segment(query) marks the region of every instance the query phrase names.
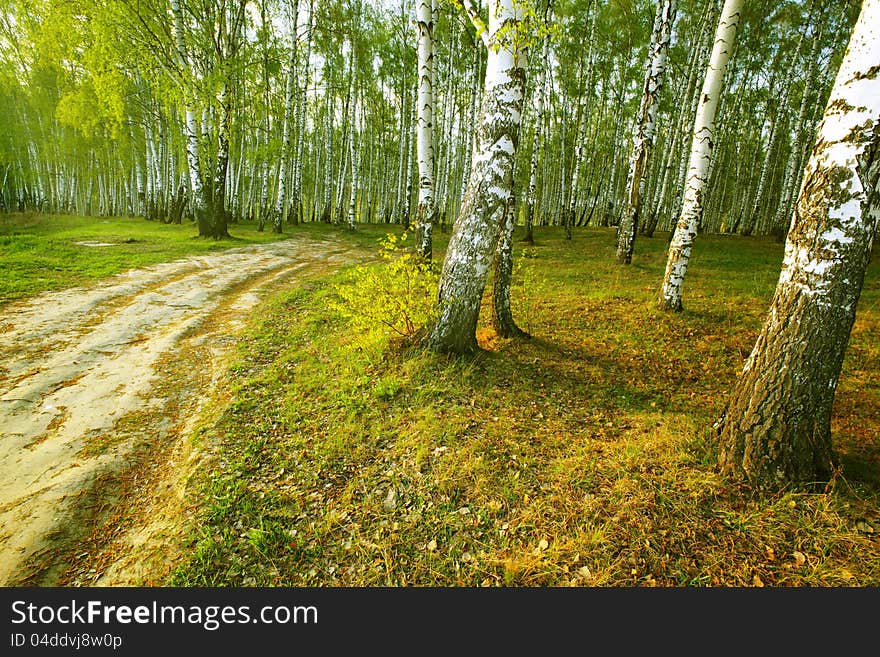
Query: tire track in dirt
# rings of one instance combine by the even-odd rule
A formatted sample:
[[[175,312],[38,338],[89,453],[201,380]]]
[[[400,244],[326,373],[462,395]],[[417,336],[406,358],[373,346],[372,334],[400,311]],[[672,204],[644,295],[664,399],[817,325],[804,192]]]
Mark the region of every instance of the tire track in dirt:
[[[159,364],[173,362],[176,350],[186,341],[195,345],[211,336],[229,336],[242,327],[247,312],[260,300],[259,292],[309,269],[326,271],[363,258],[363,253],[336,239],[296,239],[230,250],[219,254],[195,257],[126,273],[91,288],[50,293],[4,307],[2,323],[7,329],[0,337],[0,353],[5,371],[0,378],[0,585],[53,584],[65,567],[59,557],[95,528],[96,517],[115,505],[110,482],[132,468],[137,453],[161,440],[174,439],[184,424],[172,414],[183,411],[185,404],[169,405],[169,391],[163,389]],[[213,364],[205,361],[186,364],[210,372]],[[180,395],[206,396],[209,390],[181,391]],[[126,424],[147,423],[133,431],[120,430]],[[216,347],[203,358],[219,357]],[[212,373],[204,384],[217,379]]]

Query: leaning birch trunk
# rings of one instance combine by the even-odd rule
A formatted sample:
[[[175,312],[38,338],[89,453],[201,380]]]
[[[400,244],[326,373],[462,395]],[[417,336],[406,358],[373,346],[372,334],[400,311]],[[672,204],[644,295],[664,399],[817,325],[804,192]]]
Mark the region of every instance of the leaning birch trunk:
[[[290,54],[285,91],[285,105],[282,132],[282,143],[278,176],[277,206],[273,218],[273,232],[280,234],[288,218],[290,203],[287,192],[287,185],[289,174],[289,161],[291,149],[291,127],[293,120],[294,94],[296,73],[297,47],[297,29],[299,9],[299,0],[293,0],[290,7],[292,12],[290,30]]]
[[[628,174],[624,212],[618,230],[617,263],[624,264],[631,264],[639,222],[649,158],[656,131],[657,109],[667,63],[667,53],[671,37],[671,31],[676,11],[675,0],[658,0],[652,35],[652,40],[635,134],[633,138],[633,149]]]
[[[518,144],[525,80],[525,72],[522,52],[514,49],[518,41],[515,36],[520,20],[514,0],[491,0],[489,7],[489,29],[482,32],[487,49],[487,67],[482,104],[476,132],[477,140],[468,188],[448,246],[442,269],[438,294],[439,318],[427,337],[427,343],[434,351],[465,353],[476,351],[476,327],[482,297],[504,218],[512,194],[513,174]]]
[[[880,182],[880,31],[880,0],[865,0],[831,93],[804,176],[785,249],[783,267],[766,322],[732,394],[720,426],[720,463],[723,471],[759,488],[777,489],[790,484],[825,480],[833,471],[835,463],[830,427],[834,396],[880,216],[877,193]]]
[[[432,74],[433,64],[433,0],[418,0],[416,20],[418,31],[417,57],[418,61],[417,142],[417,155],[419,176],[418,189],[418,205],[415,230],[415,245],[418,254],[427,261],[432,258],[432,229],[435,217],[435,189],[434,166],[433,125],[433,109],[434,103]]]
[[[693,243],[703,212],[703,196],[712,150],[714,134],[714,118],[718,104],[723,77],[733,48],[733,43],[740,18],[743,0],[725,0],[717,29],[711,57],[700,97],[700,103],[695,122],[682,210],[676,226],[670,247],[660,298],[660,308],[665,310],[682,311],[682,286]]]

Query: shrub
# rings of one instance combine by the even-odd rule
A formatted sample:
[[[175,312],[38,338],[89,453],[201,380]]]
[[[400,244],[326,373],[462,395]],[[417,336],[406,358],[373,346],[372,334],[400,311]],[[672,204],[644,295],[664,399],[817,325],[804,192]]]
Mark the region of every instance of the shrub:
[[[426,327],[437,318],[437,293],[439,277],[431,263],[424,260],[405,246],[406,232],[400,238],[390,234],[382,241],[380,253],[383,263],[357,266],[350,280],[336,288],[339,299],[334,309],[349,319],[354,329],[363,333],[365,338],[372,340],[381,335],[411,343],[423,334]]]

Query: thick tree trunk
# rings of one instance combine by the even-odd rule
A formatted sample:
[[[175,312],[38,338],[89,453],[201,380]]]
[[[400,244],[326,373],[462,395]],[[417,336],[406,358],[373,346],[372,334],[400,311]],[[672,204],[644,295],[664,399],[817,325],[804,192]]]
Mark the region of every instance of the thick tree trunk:
[[[617,262],[621,264],[630,264],[632,259],[645,187],[645,181],[650,153],[656,131],[657,106],[667,64],[667,53],[676,10],[675,0],[658,0],[652,34],[652,38],[636,130],[633,139],[633,149],[628,174],[624,212],[618,230]]]
[[[880,215],[877,195],[880,178],[880,31],[880,0],[865,0],[837,77],[804,176],[786,246],[783,267],[767,319],[732,394],[720,426],[720,463],[723,471],[760,488],[777,489],[791,483],[825,480],[835,467],[830,428],[833,401]]]
[[[232,109],[230,103],[228,90],[224,88],[221,95],[221,115],[218,138],[218,144],[210,209],[211,222],[210,231],[210,236],[216,239],[228,238],[228,216],[226,204],[226,192],[229,157],[229,134]]]
[[[475,333],[482,296],[502,226],[502,222],[512,194],[513,173],[518,145],[525,80],[523,52],[514,49],[515,40],[508,37],[517,29],[520,19],[514,7],[514,0],[492,0],[489,9],[489,24],[486,36],[488,55],[484,93],[477,130],[477,142],[468,189],[444,259],[438,294],[439,316],[427,339],[428,345],[436,351],[465,353],[477,350]]]
[[[682,311],[682,287],[692,247],[703,213],[703,197],[713,145],[714,131],[714,120],[725,70],[733,48],[733,44],[741,14],[743,0],[725,0],[717,29],[712,53],[700,97],[700,103],[695,122],[682,211],[677,223],[669,250],[667,263],[660,298],[660,309]]]

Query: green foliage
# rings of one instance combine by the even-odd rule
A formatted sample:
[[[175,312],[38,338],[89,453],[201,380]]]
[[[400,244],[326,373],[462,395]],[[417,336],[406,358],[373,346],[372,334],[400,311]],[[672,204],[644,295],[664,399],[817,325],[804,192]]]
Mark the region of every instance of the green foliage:
[[[339,299],[332,308],[349,319],[353,328],[370,343],[381,337],[413,340],[423,333],[426,326],[436,319],[437,313],[436,293],[440,278],[432,265],[405,246],[407,234],[398,237],[390,233],[380,242],[382,263],[375,265],[363,265],[355,268],[350,282],[340,284],[336,289]]]

